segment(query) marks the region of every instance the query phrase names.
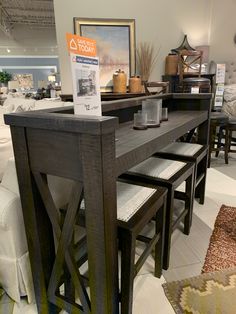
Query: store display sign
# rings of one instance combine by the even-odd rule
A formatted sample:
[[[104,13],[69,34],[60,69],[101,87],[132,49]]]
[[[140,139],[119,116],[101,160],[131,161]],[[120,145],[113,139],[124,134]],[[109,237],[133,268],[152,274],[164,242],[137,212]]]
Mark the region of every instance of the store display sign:
[[[216,84],[224,84],[225,80],[225,64],[217,64],[216,73]]]
[[[99,80],[99,60],[96,56],[96,41],[91,39],[67,33],[67,46],[70,53],[70,59],[72,76],[74,108],[75,114],[84,115],[95,115],[100,116],[102,115],[101,106],[100,83]]]

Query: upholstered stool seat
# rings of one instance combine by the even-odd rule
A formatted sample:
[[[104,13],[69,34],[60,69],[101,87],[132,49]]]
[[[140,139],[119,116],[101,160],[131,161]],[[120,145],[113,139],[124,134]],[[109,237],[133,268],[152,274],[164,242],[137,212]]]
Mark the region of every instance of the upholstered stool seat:
[[[229,137],[228,132],[228,128],[226,127],[228,124],[229,118],[225,113],[221,112],[212,112],[210,118],[210,123],[209,146],[209,150],[208,167],[210,167],[211,155],[211,153],[215,151],[216,152],[216,156],[218,156],[219,152],[222,151],[224,152],[225,162],[227,165],[228,163],[228,152],[226,148],[228,144],[227,142]],[[224,136],[226,140],[226,141],[224,145],[221,141]],[[219,127],[219,133],[217,136],[217,130]],[[225,135],[223,135],[223,129],[225,129]]]
[[[154,248],[155,256],[155,269],[154,274],[156,277],[160,277],[162,273],[163,263],[163,257],[165,226],[167,189],[160,187],[149,187],[138,184],[129,184],[126,179],[125,182],[117,182],[117,214],[118,232],[119,244],[121,251],[121,314],[132,313],[133,285],[134,278]],[[155,221],[155,231],[153,237],[150,238],[140,234],[146,225],[154,219]],[[135,262],[135,254],[136,240],[144,242],[146,247],[140,257]],[[85,205],[83,200],[80,207],[84,211]]]
[[[194,181],[195,197],[199,198],[199,203],[204,205],[205,193],[205,188],[206,178],[207,166],[208,146],[192,143],[178,142],[174,142],[165,147],[156,154],[156,156],[169,159],[183,161],[189,161],[195,163],[195,176],[194,174],[195,179]]]
[[[184,219],[184,233],[189,235],[192,219],[193,200],[194,184],[194,164],[190,162],[184,162],[159,158],[155,157],[151,157],[131,169],[120,178],[130,179],[147,185],[151,184],[157,187],[162,186],[168,189],[167,200],[165,236],[163,268],[167,269],[169,265],[171,239],[171,235],[173,231],[179,224]],[[184,209],[178,214],[175,220],[173,219],[174,215],[174,198],[183,200],[185,203]],[[175,189],[183,182],[186,181],[185,192],[180,192]]]

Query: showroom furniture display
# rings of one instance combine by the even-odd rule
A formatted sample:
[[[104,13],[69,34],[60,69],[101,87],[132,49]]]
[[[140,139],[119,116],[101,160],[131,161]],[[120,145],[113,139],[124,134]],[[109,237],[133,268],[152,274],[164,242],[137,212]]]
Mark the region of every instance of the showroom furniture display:
[[[179,74],[175,74],[173,75],[163,75],[162,77],[162,81],[169,81],[170,85],[169,86],[169,92],[174,93],[180,93],[182,92],[182,88],[180,84],[180,79]],[[210,80],[210,84],[212,88],[214,85],[214,80],[215,74],[207,73],[202,73],[201,76],[201,78],[206,78]],[[198,74],[194,73],[188,74],[190,73],[184,73],[184,78],[198,78]],[[205,92],[205,90],[202,90],[202,92]]]
[[[224,152],[225,163],[228,164],[228,144],[229,136],[228,129],[227,125],[228,125],[229,118],[225,113],[221,112],[212,112],[210,116],[210,123],[209,144],[209,152],[208,163],[208,167],[210,167],[211,160],[211,156],[212,152],[216,152],[216,156],[218,156],[219,152],[222,151]],[[225,143],[222,143],[223,133],[223,127],[225,131],[224,139],[225,137]]]
[[[167,189],[150,185],[148,188],[143,183],[131,180],[119,180],[117,183],[117,213],[118,233],[119,245],[121,252],[121,313],[132,313],[133,287],[133,282],[135,277],[152,251],[154,251],[154,265],[155,263],[154,275],[160,278],[163,266],[163,256],[165,228],[166,202]],[[145,236],[142,232],[145,227],[150,223],[152,219],[155,223],[153,237]],[[145,248],[137,260],[135,258],[136,240],[145,243]],[[86,222],[84,218],[85,212],[85,205],[82,201],[79,225],[82,220],[82,226],[86,226]]]
[[[152,82],[144,82],[145,94],[148,96],[152,95],[154,92],[155,94],[168,93],[169,91],[169,82],[162,82],[154,81]],[[152,89],[155,88],[155,91]]]
[[[164,158],[182,161],[193,162],[195,165],[195,177],[194,181],[195,197],[199,199],[199,204],[204,204],[207,168],[208,152],[208,146],[192,143],[178,142],[174,142],[165,147],[155,155]]]
[[[19,192],[15,163],[14,158],[9,159],[0,184],[0,248],[0,282],[1,286],[11,298],[11,299],[19,303],[22,296],[27,296],[28,303],[31,303],[35,300],[28,249],[25,232],[25,229]],[[67,200],[67,195],[71,188],[70,182],[65,179],[49,176],[47,178],[49,187],[57,208],[61,208]]]
[[[200,93],[203,92],[211,92],[211,87],[210,80],[207,78],[201,77],[202,59],[202,51],[192,50],[184,50],[186,49],[178,51],[178,55],[179,59],[178,63],[179,67],[179,85],[183,92],[191,92],[192,87],[198,87]],[[184,77],[185,72],[186,73],[190,74],[195,73],[196,77]]]
[[[20,302],[21,296],[27,296],[28,302],[32,302],[34,299],[33,285],[30,266],[29,257],[22,212],[15,166],[14,159],[9,159],[0,184],[0,200],[1,198],[0,207],[0,282],[1,286],[11,298],[16,302]]]
[[[211,94],[165,94],[160,96],[152,96],[109,102],[103,105],[103,113],[108,116],[97,117],[73,116],[73,108],[49,109],[38,112],[32,111],[5,115],[5,122],[10,125],[11,130],[23,212],[37,306],[39,313],[52,313],[55,309],[54,303],[61,308],[66,309],[68,305],[65,298],[59,298],[58,294],[47,294],[48,288],[58,280],[54,266],[58,259],[68,267],[70,273],[76,282],[76,292],[83,297],[81,290],[80,277],[71,262],[73,254],[67,246],[76,213],[81,187],[83,187],[86,206],[86,225],[90,292],[89,301],[91,305],[90,313],[119,313],[118,265],[116,180],[122,174],[194,128],[198,127],[198,143],[202,145],[208,145],[209,116],[210,112]],[[69,202],[70,211],[66,213],[65,221],[61,230],[61,239],[56,250],[52,231],[58,226],[51,217],[56,217],[55,210],[47,212],[46,204],[41,199],[38,186],[33,178],[34,173],[39,173],[67,178],[73,181],[74,189],[73,196]],[[151,128],[143,131],[133,130],[133,113],[141,109],[142,98],[162,98],[163,106],[168,108],[168,121],[162,123],[160,128]],[[118,118],[127,112],[126,122],[118,124]],[[71,309],[78,310],[78,308],[71,305]]]
[[[189,235],[192,222],[193,201],[194,193],[194,163],[187,162],[189,163],[153,157],[150,158],[130,169],[123,175],[121,177],[143,182],[143,184],[152,184],[155,186],[162,186],[168,189],[166,216],[165,236],[163,268],[167,270],[169,266],[171,239],[171,235],[181,222],[184,221],[184,234]],[[175,212],[175,199],[180,199],[184,201],[184,207]],[[177,188],[185,181],[185,191],[183,192],[177,191]]]
[[[230,118],[230,116],[228,122],[220,126],[217,136],[217,146],[219,149],[219,150],[216,151],[216,157],[218,157],[220,148],[225,150],[225,155],[228,156],[228,154],[233,152],[234,154],[236,151],[236,149],[234,149],[234,146],[236,146],[236,139],[233,133],[234,132],[236,132],[236,118]],[[224,138],[224,143],[222,143],[222,141]]]
[[[227,149],[227,153],[231,153],[231,152],[235,153],[236,152],[236,148],[232,148],[235,146],[236,146],[236,139],[235,134],[233,137],[233,132],[236,132],[236,116],[235,119],[230,119],[229,117],[229,121],[226,127],[228,132],[225,133],[227,133],[229,137],[227,143],[228,145],[226,149]]]
[[[33,99],[28,99],[20,97],[13,97],[9,94],[3,105],[4,106],[0,106],[0,182],[3,175],[4,170],[7,164],[8,159],[13,156],[13,149],[12,145],[11,134],[9,126],[5,125],[4,120],[4,114],[15,112],[18,112],[32,110],[40,110],[44,109],[62,107],[67,106],[72,104],[68,102],[63,102],[59,100],[43,100],[37,101]]]

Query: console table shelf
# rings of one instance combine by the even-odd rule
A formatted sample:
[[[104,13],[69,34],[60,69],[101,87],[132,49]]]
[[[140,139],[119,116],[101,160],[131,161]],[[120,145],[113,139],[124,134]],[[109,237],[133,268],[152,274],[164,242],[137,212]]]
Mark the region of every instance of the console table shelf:
[[[142,99],[147,98],[156,98],[154,96],[109,102],[105,106],[104,112],[107,116],[100,117],[74,116],[72,108],[51,109],[39,111],[32,111],[5,115],[5,121],[11,128],[20,193],[28,243],[37,306],[39,314],[58,313],[58,307],[68,309],[69,305],[67,298],[61,299],[53,289],[60,274],[61,269],[55,269],[54,262],[62,266],[64,261],[70,271],[75,271],[69,243],[70,233],[73,228],[77,207],[76,202],[83,187],[86,206],[86,225],[91,308],[85,313],[100,314],[119,314],[118,279],[117,217],[116,208],[116,180],[118,176],[131,167],[149,157],[159,149],[170,143],[194,128],[198,127],[198,141],[202,144],[208,144],[209,118],[211,99],[211,94],[196,95],[168,94],[161,96],[155,96],[163,99],[163,106],[169,108],[169,120],[162,123],[160,128],[155,128],[142,131],[132,130],[132,114],[140,108]],[[40,180],[44,178],[47,174],[68,178],[74,181],[76,186],[69,213],[66,217],[62,230],[55,217],[54,207],[43,201],[42,192],[44,185]],[[59,253],[55,252],[53,232],[58,236],[59,244]],[[118,124],[118,120],[127,122]]]

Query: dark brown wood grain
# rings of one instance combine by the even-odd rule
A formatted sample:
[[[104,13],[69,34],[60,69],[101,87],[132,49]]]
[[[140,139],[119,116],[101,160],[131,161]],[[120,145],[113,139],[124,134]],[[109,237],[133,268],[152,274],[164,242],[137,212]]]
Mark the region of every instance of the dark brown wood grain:
[[[18,113],[5,115],[5,122],[11,126],[12,136],[22,204],[33,277],[37,306],[40,314],[56,313],[57,309],[49,301],[46,293],[55,260],[55,252],[52,229],[54,223],[50,220],[36,184],[31,172],[57,175],[83,183],[86,206],[86,220],[90,291],[91,297],[91,314],[118,314],[119,305],[118,286],[117,214],[116,209],[116,180],[118,175],[152,155],[158,150],[183,135],[188,131],[199,126],[199,134],[198,139],[201,144],[208,144],[208,138],[209,118],[211,95],[183,95],[167,94],[154,97],[163,99],[163,105],[169,108],[169,121],[162,123],[160,128],[137,131],[132,129],[132,117],[144,98],[153,98],[152,96],[135,99],[108,102],[102,106],[107,115],[115,114],[115,118],[110,116],[94,117],[73,115],[73,107]],[[131,122],[121,124],[118,128],[118,119],[120,114],[124,115],[126,110],[130,112],[126,120]],[[70,308],[69,303],[54,296],[56,305]],[[75,271],[74,259],[67,259],[71,272]],[[65,243],[68,247],[67,255],[70,250],[69,236]],[[64,230],[65,237],[69,230]]]

